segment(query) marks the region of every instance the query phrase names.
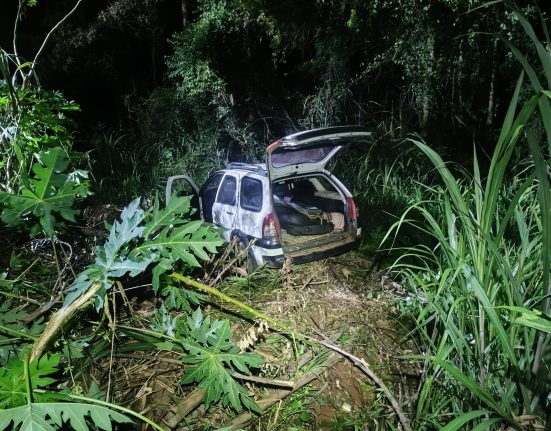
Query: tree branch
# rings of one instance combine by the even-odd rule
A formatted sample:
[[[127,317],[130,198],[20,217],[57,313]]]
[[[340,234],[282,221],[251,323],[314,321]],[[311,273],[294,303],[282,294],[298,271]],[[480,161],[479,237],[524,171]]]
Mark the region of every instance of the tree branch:
[[[74,13],[80,4],[84,0],[78,0],[73,8],[55,25],[52,28],[48,33],[43,41],[41,46],[37,52],[31,64],[30,69],[23,81],[23,87],[27,81],[32,75],[34,73],[34,69],[38,58],[41,54],[44,49],[46,44],[51,36],[55,31],[59,27]]]

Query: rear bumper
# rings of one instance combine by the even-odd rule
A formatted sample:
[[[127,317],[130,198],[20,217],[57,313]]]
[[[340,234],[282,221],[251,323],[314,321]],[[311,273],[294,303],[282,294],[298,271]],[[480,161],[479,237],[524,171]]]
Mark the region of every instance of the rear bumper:
[[[361,237],[350,242],[336,247],[321,251],[309,253],[304,255],[298,256],[292,258],[292,262],[296,264],[301,264],[323,259],[357,249],[360,245],[361,241]]]
[[[302,264],[323,259],[357,249],[360,245],[362,238],[358,238],[353,241],[331,248],[321,251],[316,251],[302,255],[293,257],[291,259],[293,264]],[[262,258],[265,266],[271,268],[281,268],[285,260],[285,256],[281,253],[280,255],[264,256]]]

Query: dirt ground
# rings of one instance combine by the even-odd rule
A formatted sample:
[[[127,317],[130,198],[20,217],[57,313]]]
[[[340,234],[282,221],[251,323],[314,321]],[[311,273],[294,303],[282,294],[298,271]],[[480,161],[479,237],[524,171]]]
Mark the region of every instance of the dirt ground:
[[[400,286],[382,273],[373,271],[371,262],[353,251],[341,256],[300,266],[292,266],[283,269],[282,287],[266,294],[257,301],[269,314],[289,323],[302,332],[317,339],[330,340],[349,353],[365,360],[376,374],[395,392],[395,397],[407,406],[409,398],[416,387],[420,371],[414,361],[406,360],[404,356],[415,352],[415,344],[409,334],[408,323],[399,319],[398,304],[405,300],[406,294]],[[366,429],[374,429],[381,416],[393,423],[398,422],[389,415],[388,403],[373,382],[349,360],[343,357],[336,365],[324,371],[321,377],[313,382],[314,394],[309,405],[309,420],[302,423],[303,429],[354,429],[354,425]]]
[[[142,361],[138,366],[132,357],[114,373],[133,377],[118,379],[120,400],[134,396],[136,409],[150,414],[160,423],[173,429],[186,430],[219,429],[288,430],[303,430],[392,429],[396,429],[397,417],[379,387],[343,355],[338,354],[334,364],[329,367],[323,366],[332,351],[313,342],[307,343],[289,337],[263,323],[233,319],[234,338],[244,350],[254,351],[269,360],[262,368],[260,378],[294,382],[314,370],[317,374],[307,385],[287,393],[279,389],[244,383],[260,406],[269,405],[262,416],[234,415],[217,405],[205,412],[197,393],[175,388],[181,369],[169,355],[157,355],[157,363]],[[300,266],[287,265],[281,270],[263,270],[261,276],[253,276],[249,285],[241,279],[227,278],[218,288],[307,336],[333,343],[348,353],[364,360],[391,390],[405,412],[417,387],[420,370],[415,362],[403,357],[416,351],[406,323],[400,320],[398,307],[406,295],[403,289],[386,276],[371,269],[371,262],[353,251],[341,256]],[[216,315],[222,309],[238,312],[224,303],[218,311],[214,303],[205,310]],[[174,421],[174,414],[180,410],[179,422]],[[140,304],[147,309],[147,301]]]

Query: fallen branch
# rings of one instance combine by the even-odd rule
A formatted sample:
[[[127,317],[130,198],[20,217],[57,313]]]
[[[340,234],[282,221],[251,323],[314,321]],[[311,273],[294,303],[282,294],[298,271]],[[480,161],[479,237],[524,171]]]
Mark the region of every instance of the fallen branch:
[[[204,389],[196,389],[187,397],[179,402],[177,406],[167,414],[166,418],[162,420],[168,427],[172,429],[176,428],[183,419],[203,402],[205,391]]]
[[[354,355],[342,349],[330,341],[319,340],[305,335],[305,338],[322,345],[344,356],[350,360],[365,374],[375,383],[380,387],[384,394],[391,404],[397,415],[403,427],[404,431],[412,431],[411,425],[409,420],[406,416],[400,405],[384,382],[369,366],[365,360]]]
[[[295,382],[291,381],[264,378],[252,375],[246,375],[234,372],[231,376],[237,379],[248,381],[268,386],[274,386],[279,387],[292,388],[295,386]]]

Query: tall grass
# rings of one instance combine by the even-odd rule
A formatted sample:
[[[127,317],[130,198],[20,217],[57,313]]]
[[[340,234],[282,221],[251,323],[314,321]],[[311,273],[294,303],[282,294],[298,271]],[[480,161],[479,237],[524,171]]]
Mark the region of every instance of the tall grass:
[[[213,170],[220,169],[227,163],[228,155],[218,147],[218,134],[214,131],[207,131],[194,135],[181,133],[179,137],[166,138],[136,133],[126,135],[118,131],[106,131],[95,138],[93,142],[92,158],[94,159],[92,170],[95,182],[95,192],[100,200],[113,203],[124,203],[138,196],[152,197],[155,193],[163,190],[168,176],[185,173],[191,176],[200,186]]]
[[[517,322],[523,310],[536,308],[549,313],[549,261],[551,253],[551,193],[549,183],[549,162],[543,154],[551,151],[551,55],[538,40],[530,24],[519,14],[515,13],[536,48],[547,83],[545,87],[541,85],[535,71],[519,51],[510,46],[530,80],[534,95],[519,107],[523,76],[519,78],[486,175],[482,175],[475,151],[472,174],[453,174],[438,154],[421,140],[410,140],[430,161],[439,173],[443,186],[425,189],[425,196],[411,205],[388,233],[389,238],[412,219],[422,219],[415,226],[436,240],[437,247],[419,246],[409,248],[395,264],[416,294],[417,331],[423,341],[426,370],[419,392],[415,417],[417,429],[430,429],[446,423],[445,430],[510,428],[520,429],[549,420],[551,383],[550,379],[551,353],[549,336]],[[520,144],[529,146],[531,156],[527,165],[519,170],[512,163],[513,151]],[[547,136],[547,148],[538,142],[537,135]],[[543,124],[543,130],[531,130],[539,124]]]

